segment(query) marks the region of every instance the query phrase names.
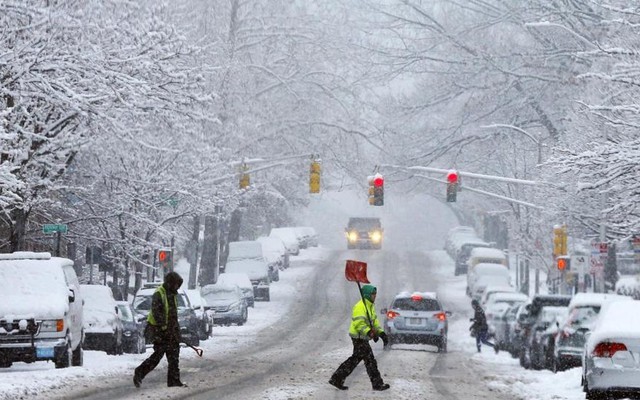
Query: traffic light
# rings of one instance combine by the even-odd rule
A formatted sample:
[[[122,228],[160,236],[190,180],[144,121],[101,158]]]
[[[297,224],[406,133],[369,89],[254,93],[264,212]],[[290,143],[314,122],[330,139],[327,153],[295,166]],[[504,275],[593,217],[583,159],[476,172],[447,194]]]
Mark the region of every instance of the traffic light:
[[[446,180],[447,178],[447,183],[446,202],[456,202],[457,196],[458,186],[459,182],[458,181],[458,175],[457,171],[452,170],[447,173]]]
[[[555,225],[553,229],[553,235],[554,233],[553,242],[553,256],[557,258],[557,257],[567,255],[567,230],[566,225]]]
[[[310,170],[309,187],[310,193],[320,193],[320,178],[321,166],[319,160],[313,160],[310,166]]]
[[[376,206],[384,206],[384,177],[380,174],[376,174],[372,177],[370,177],[369,184],[370,185],[369,190],[369,204]]]
[[[159,268],[163,275],[169,272],[173,271],[173,254],[172,249],[168,248],[162,248],[158,250],[158,264]]]
[[[246,189],[250,184],[250,175],[245,172],[249,169],[248,168],[246,164],[243,164],[241,168],[241,172],[239,184],[240,189]]]
[[[570,271],[570,257],[565,256],[561,256],[556,259],[556,266],[559,271]]]

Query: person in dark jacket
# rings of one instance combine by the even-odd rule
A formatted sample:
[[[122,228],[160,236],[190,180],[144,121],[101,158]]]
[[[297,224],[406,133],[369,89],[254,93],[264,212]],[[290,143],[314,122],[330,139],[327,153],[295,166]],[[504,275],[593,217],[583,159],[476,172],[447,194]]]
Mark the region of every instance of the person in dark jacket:
[[[353,371],[361,361],[364,361],[365,367],[370,379],[374,391],[383,391],[390,388],[389,384],[384,383],[379,371],[377,365],[373,352],[369,343],[370,339],[376,342],[381,339],[386,347],[388,344],[388,339],[386,334],[378,321],[374,304],[377,294],[377,290],[375,286],[371,285],[364,285],[361,290],[362,299],[356,303],[352,310],[352,321],[350,327],[349,332],[353,345],[353,354],[339,366],[330,378],[329,383],[340,390],[346,390],[349,388],[344,385],[344,381]]]
[[[181,340],[177,309],[178,303],[177,296],[179,296],[178,291],[183,282],[182,276],[175,272],[169,272],[164,278],[164,283],[160,285],[153,295],[151,309],[147,318],[147,328],[150,330],[149,334],[153,339],[154,353],[135,369],[133,380],[135,386],[139,388],[143,378],[158,365],[165,354],[168,362],[167,383],[168,387],[181,386],[186,386],[180,379],[179,360],[180,344]]]
[[[469,330],[475,334],[477,350],[479,353],[481,350],[481,343],[491,347],[498,353],[499,349],[496,345],[488,341],[488,326],[485,313],[478,301],[474,299],[471,304],[474,311],[474,317],[469,320],[473,322]]]

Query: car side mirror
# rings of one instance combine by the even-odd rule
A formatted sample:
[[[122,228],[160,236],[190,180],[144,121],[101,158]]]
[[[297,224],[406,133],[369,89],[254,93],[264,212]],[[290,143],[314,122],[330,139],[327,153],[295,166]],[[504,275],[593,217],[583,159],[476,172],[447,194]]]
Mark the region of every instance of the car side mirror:
[[[383,308],[382,310],[381,308],[380,314],[385,315],[386,315],[386,314],[388,310],[387,308]]]
[[[68,295],[68,302],[71,303],[75,302],[75,291],[73,289],[69,288]]]
[[[147,317],[143,316],[145,315],[141,315],[137,317],[137,321],[140,323],[141,323],[146,320]]]

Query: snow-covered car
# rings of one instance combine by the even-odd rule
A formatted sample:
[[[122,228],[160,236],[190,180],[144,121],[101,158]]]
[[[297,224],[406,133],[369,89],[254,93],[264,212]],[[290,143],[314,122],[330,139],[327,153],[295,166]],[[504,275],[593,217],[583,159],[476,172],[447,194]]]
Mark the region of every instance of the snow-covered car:
[[[488,276],[483,276],[478,279],[471,290],[471,295],[472,299],[481,300],[485,294],[490,293],[497,291],[506,292],[515,292],[515,288],[510,284],[510,278],[502,276],[494,275],[490,275]]]
[[[482,263],[489,264],[499,264],[508,267],[508,261],[505,253],[501,250],[493,248],[481,247],[476,247],[471,250],[467,263],[468,267],[468,271],[470,271],[477,265]]]
[[[289,255],[285,246],[281,239],[277,237],[273,237],[262,236],[255,240],[261,243],[264,256],[268,263],[275,266],[280,269],[285,269],[289,267]]]
[[[177,296],[178,306],[178,319],[182,341],[187,344],[195,346],[199,345],[199,341],[198,328],[199,324],[197,316],[194,309],[192,308],[188,298],[184,290],[180,289]],[[133,301],[133,306],[134,310],[137,314],[146,318],[151,308],[152,302],[152,297],[160,283],[151,283],[146,285],[137,292]],[[146,337],[146,342],[151,343],[150,338]]]
[[[199,289],[189,289],[185,291],[189,299],[191,306],[195,312],[198,320],[198,334],[200,340],[207,340],[211,335],[212,331],[213,321],[210,316],[205,310],[206,303],[201,297]]]
[[[496,302],[485,308],[485,313],[487,321],[488,326],[488,330],[489,336],[493,337],[497,337],[496,332],[497,329],[501,328],[501,321],[504,314],[511,306],[507,303],[500,302]]]
[[[86,284],[81,286],[84,300],[84,325],[85,335],[84,348],[87,350],[95,350],[104,351],[108,354],[123,354],[123,324],[120,318],[120,312],[111,290],[109,287],[96,284]]]
[[[293,227],[281,227],[279,228],[272,228],[269,235],[271,237],[276,237],[282,240],[286,248],[289,255],[299,255],[299,246],[297,236]]]
[[[628,397],[634,397],[640,394],[640,367],[637,362],[638,354],[640,354],[640,317],[640,301],[635,300],[631,301],[622,300],[605,303],[587,340],[583,352],[582,383],[587,399],[613,398],[613,396]]]
[[[567,306],[544,306],[538,314],[531,327],[529,339],[524,348],[525,367],[530,367],[534,369],[541,369],[547,367],[547,348],[548,338],[556,333],[558,329],[556,322],[560,320],[564,320],[567,316],[568,310]]]
[[[210,313],[215,324],[226,325],[234,323],[240,326],[247,322],[248,316],[248,307],[240,289],[237,285],[228,285],[218,283],[210,285],[206,285],[201,288],[201,295],[204,299],[206,303],[205,310]]]
[[[0,368],[7,368],[17,361],[29,363],[37,361],[54,361],[56,369],[83,365],[83,298],[80,286],[71,260],[65,258],[53,257],[48,253],[17,252],[0,255],[0,326]]]
[[[234,242],[230,242],[228,246],[229,248],[227,260],[227,263],[232,262],[246,260],[254,260],[262,262],[263,261],[267,262],[270,279],[272,281],[279,281],[279,265],[269,262],[269,258],[266,257],[261,241],[236,241]]]
[[[568,316],[559,327],[558,333],[550,339],[548,346],[550,354],[549,367],[552,371],[556,372],[581,365],[584,346],[586,342],[587,333],[590,332],[597,319],[602,306],[606,301],[623,300],[632,300],[631,297],[602,293],[577,293],[572,299],[568,308]]]
[[[123,337],[122,335],[123,351],[126,353],[140,354],[146,352],[146,346],[144,334],[144,330],[145,324],[140,319],[136,319],[133,309],[130,303],[125,301],[117,301],[117,305],[120,311],[119,315],[123,325]]]
[[[228,261],[225,268],[225,273],[245,273],[249,278],[253,286],[255,301],[270,301],[270,277],[268,264],[264,259],[260,260],[250,259],[243,259],[245,260]]]
[[[301,226],[303,227],[298,227],[298,228],[302,233],[305,239],[308,248],[309,247],[317,247],[319,244],[318,235],[315,229],[315,228],[307,226]]]
[[[509,270],[505,266],[498,264],[483,263],[476,265],[473,269],[468,271],[467,276],[467,294],[470,294],[474,292],[476,288],[475,287],[478,280],[484,277],[489,276],[503,277],[505,281],[510,282],[510,277]]]
[[[437,346],[439,352],[447,352],[448,317],[452,313],[444,310],[435,292],[401,292],[395,296],[389,308],[385,308],[380,311],[385,317],[382,325],[389,339],[389,344],[408,343],[417,343]]]
[[[255,302],[253,285],[250,280],[247,274],[243,273],[226,272],[219,275],[217,283],[223,285],[230,286],[237,285],[241,289],[243,296],[249,307],[255,307]]]
[[[474,248],[481,247],[490,247],[490,244],[487,243],[476,237],[472,237],[461,242],[463,243],[460,248],[457,252],[455,260],[455,264],[454,275],[457,276],[462,274],[466,274],[468,270],[468,262],[471,252]]]

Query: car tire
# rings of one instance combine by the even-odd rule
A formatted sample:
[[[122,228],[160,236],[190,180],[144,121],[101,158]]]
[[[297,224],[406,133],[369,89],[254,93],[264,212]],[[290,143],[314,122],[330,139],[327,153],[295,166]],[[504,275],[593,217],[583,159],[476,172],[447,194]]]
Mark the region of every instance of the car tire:
[[[447,339],[446,337],[442,337],[440,343],[438,346],[438,352],[441,353],[447,353]]]
[[[57,369],[67,368],[72,365],[72,351],[70,347],[69,342],[67,342],[67,344],[63,353],[60,358],[54,361],[56,370]]]
[[[74,366],[83,366],[83,352],[82,343],[79,343],[76,349],[73,351],[71,365]]]

